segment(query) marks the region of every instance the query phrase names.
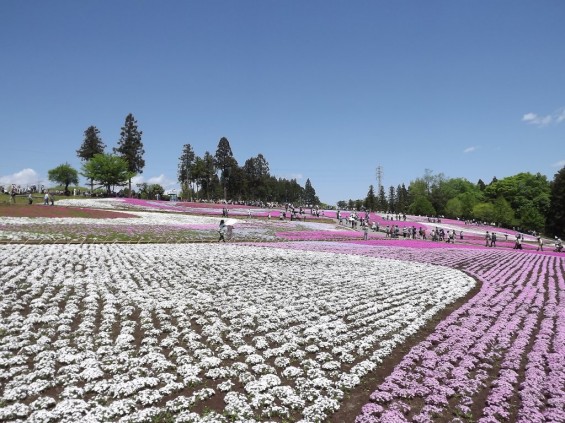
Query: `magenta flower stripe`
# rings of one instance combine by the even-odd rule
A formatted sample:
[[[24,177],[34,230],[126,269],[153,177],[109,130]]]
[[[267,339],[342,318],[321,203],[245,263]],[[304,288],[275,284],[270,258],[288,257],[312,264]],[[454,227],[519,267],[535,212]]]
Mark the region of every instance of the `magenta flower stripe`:
[[[565,422],[565,261],[562,256],[519,251],[453,248],[435,249],[386,247],[357,243],[303,242],[276,245],[285,248],[315,250],[389,258],[437,264],[463,270],[483,283],[479,293],[439,324],[428,338],[413,348],[371,396],[355,422],[434,422],[439,416],[456,421],[476,421],[482,423],[514,421],[521,422]]]

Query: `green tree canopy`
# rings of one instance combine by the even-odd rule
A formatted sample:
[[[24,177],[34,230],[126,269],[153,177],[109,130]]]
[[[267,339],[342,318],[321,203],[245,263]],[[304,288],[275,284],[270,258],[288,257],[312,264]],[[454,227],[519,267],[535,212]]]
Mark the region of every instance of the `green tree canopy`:
[[[217,188],[215,186],[219,181],[215,172],[214,158],[210,152],[206,151],[203,157],[196,157],[193,168],[193,176],[196,186],[196,191],[199,192],[199,196],[202,194],[209,200]],[[201,188],[203,192],[201,193],[199,188]]]
[[[445,208],[445,212],[447,216],[451,217],[462,218],[464,214],[463,211],[463,204],[461,200],[459,198],[455,197],[456,198],[451,198],[447,203]]]
[[[270,175],[269,172],[269,165],[263,154],[259,154],[255,157],[251,157],[244,163],[243,170],[244,173],[243,178],[244,179],[243,183],[248,193],[249,199],[254,199],[265,198],[267,195],[267,182]]]
[[[500,196],[493,204],[494,217],[494,221],[508,227],[516,225],[515,219],[515,215],[514,211],[508,201],[504,197]]]
[[[484,202],[476,204],[473,208],[473,216],[480,221],[489,224],[495,221],[496,215],[494,207],[495,206],[491,203]]]
[[[530,224],[538,225],[540,217],[543,220],[549,209],[551,188],[547,178],[539,173],[535,174],[527,173],[519,173],[519,174],[498,180],[494,179],[485,189],[485,196],[493,201],[500,197],[502,197],[508,201],[515,212],[520,226],[530,229],[535,229]],[[536,214],[539,215],[534,218],[532,214],[533,208],[537,210]]]
[[[408,212],[414,215],[428,216],[432,216],[436,215],[436,211],[433,206],[431,202],[427,197],[423,195],[418,195],[410,205]]]
[[[90,160],[82,165],[82,175],[97,182],[97,184],[106,188],[107,195],[110,195],[114,186],[124,186],[129,180],[131,185],[131,178],[136,175],[128,169],[128,163],[121,157],[109,154],[97,154]]]
[[[139,193],[142,199],[157,199],[157,196],[162,199],[165,191],[163,187],[159,184],[152,184],[142,183],[137,185],[138,187]]]
[[[547,216],[547,228],[548,232],[561,238],[565,238],[565,166],[555,174],[550,189],[550,205]]]
[[[78,171],[71,166],[67,163],[60,165],[55,168],[48,171],[48,179],[53,182],[65,186],[65,195],[69,195],[68,186],[71,184],[78,185]]]
[[[84,132],[84,138],[83,142],[81,146],[77,151],[77,156],[83,161],[87,161],[93,158],[95,154],[99,154],[103,153],[106,146],[102,141],[100,137],[100,131],[94,126],[89,126]],[[91,193],[93,190],[94,181],[91,178],[90,182],[91,186]]]

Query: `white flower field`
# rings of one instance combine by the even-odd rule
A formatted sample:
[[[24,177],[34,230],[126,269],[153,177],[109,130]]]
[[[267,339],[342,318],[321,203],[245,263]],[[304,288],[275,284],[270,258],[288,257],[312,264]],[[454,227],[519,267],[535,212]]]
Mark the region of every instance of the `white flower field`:
[[[445,267],[383,258],[227,244],[71,245],[0,245],[0,421],[60,422],[147,421],[223,422],[234,421],[323,421],[337,409],[347,391],[360,383],[360,378],[374,369],[393,348],[424,325],[433,315],[471,290],[476,282],[464,273]]]

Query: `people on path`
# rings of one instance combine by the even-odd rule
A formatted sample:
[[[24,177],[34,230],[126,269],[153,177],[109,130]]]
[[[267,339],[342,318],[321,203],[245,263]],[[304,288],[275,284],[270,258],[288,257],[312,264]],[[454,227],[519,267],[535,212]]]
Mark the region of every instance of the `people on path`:
[[[520,233],[519,232],[516,236],[515,244],[514,249],[518,249],[522,250],[522,237]]]
[[[496,247],[496,244],[497,236],[495,232],[492,232],[491,234],[491,238],[490,247]]]
[[[537,240],[538,247],[536,251],[543,251],[543,241],[540,235],[538,234],[536,238]]]
[[[225,242],[225,238],[226,226],[224,221],[223,218],[220,222],[219,227],[219,231],[218,229],[219,234],[219,238],[218,242],[222,242],[221,241]]]

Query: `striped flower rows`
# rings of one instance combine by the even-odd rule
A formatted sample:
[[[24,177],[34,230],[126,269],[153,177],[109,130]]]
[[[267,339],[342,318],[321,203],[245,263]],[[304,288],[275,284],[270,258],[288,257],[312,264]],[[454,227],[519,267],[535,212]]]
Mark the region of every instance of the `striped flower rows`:
[[[533,422],[565,422],[565,260],[555,255],[530,254],[521,252],[450,249],[440,250],[416,250],[393,248],[370,248],[366,246],[318,243],[306,245],[289,244],[288,248],[304,248],[381,257],[406,258],[421,262],[431,262],[462,269],[478,278],[483,284],[479,294],[437,326],[434,333],[411,350],[389,376],[371,396],[371,400],[356,419],[356,423],[375,422],[431,422],[439,416],[461,422],[471,420],[485,423],[502,421]]]
[[[243,420],[247,421],[286,420],[320,423],[339,407],[345,392],[353,387],[404,339],[415,332],[443,307],[469,292],[475,282],[462,272],[428,264],[318,252],[281,250],[227,244],[169,245],[22,245],[0,246],[0,421],[147,421],[163,419],[192,422]]]

